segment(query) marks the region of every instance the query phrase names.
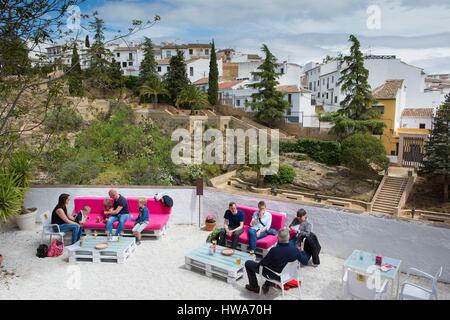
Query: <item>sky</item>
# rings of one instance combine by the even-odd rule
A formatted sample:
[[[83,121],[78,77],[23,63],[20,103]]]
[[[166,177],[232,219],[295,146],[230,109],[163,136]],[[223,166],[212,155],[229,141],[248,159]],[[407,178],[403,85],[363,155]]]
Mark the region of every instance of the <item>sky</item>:
[[[162,18],[156,25],[135,35],[133,40],[140,41],[145,35],[157,43],[164,41],[180,43],[208,43],[214,38],[217,49],[230,48],[246,53],[260,53],[261,44],[266,43],[279,60],[303,64],[312,61],[319,62],[327,55],[335,56],[340,52],[347,53],[349,49],[348,36],[354,33],[361,42],[363,53],[395,55],[408,63],[424,68],[426,73],[450,73],[450,0],[294,0],[98,0],[87,0],[81,7],[81,13],[90,13],[97,10],[100,18],[104,19],[110,33],[117,30],[127,31],[133,19],[146,21],[158,15]]]

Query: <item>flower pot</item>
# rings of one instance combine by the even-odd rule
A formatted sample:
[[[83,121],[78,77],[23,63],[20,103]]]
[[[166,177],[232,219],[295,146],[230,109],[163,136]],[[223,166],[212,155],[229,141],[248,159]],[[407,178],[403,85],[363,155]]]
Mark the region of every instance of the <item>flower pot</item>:
[[[214,222],[215,223],[210,223],[206,222],[205,224],[207,232],[208,231],[213,231],[215,229],[216,223]]]
[[[20,230],[34,230],[36,223],[36,216],[37,208],[29,208],[27,209],[28,213],[22,214],[16,216],[16,223]]]

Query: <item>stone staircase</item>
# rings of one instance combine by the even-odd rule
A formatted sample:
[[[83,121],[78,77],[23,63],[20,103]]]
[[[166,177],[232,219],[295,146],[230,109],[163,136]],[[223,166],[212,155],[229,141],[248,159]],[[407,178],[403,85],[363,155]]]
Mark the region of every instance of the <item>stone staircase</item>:
[[[395,208],[398,207],[400,200],[408,182],[408,178],[404,177],[386,176],[384,183],[379,191],[375,196],[373,204],[372,211],[390,214],[395,214]]]

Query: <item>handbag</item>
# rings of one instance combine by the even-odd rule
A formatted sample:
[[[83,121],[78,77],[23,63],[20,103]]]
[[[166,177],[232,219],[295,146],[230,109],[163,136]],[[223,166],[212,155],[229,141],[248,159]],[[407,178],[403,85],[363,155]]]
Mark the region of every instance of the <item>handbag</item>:
[[[40,258],[44,258],[48,256],[48,246],[44,244],[41,244],[37,249],[37,251],[36,256]]]
[[[48,252],[47,256],[50,257],[56,257],[62,255],[64,250],[64,246],[63,242],[60,241],[55,239],[51,244],[48,250]]]

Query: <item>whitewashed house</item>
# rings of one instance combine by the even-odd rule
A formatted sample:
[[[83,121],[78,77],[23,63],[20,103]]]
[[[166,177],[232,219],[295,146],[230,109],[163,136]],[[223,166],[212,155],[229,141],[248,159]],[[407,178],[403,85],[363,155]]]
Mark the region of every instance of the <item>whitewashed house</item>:
[[[209,58],[210,56],[212,45],[210,44],[198,44],[200,43],[192,44],[181,44],[181,45],[165,43],[161,45],[161,59],[169,59],[177,54],[177,50],[178,50],[184,53],[184,58],[186,61],[195,58],[203,57],[204,58]]]
[[[67,67],[71,66],[73,48],[74,42],[77,46],[77,50],[80,58],[80,64],[82,69],[86,69],[89,65],[87,52],[88,48],[85,47],[85,41],[77,40],[73,42],[69,42],[65,44],[60,44],[48,46],[45,50],[46,50],[46,55],[45,59],[48,63],[53,64],[57,63],[56,70],[62,70]]]
[[[400,127],[403,128],[426,129],[432,129],[433,118],[434,114],[434,108],[404,108],[401,114]]]
[[[312,92],[308,90],[297,85],[282,85],[278,86],[278,90],[285,94],[285,98],[289,103],[290,109],[286,110],[285,114],[286,122],[291,123],[297,123],[302,124],[303,127],[314,127],[318,126],[317,122],[317,117],[315,111],[315,107],[311,103],[311,98]]]
[[[141,45],[136,45],[132,43],[128,46],[122,46],[110,47],[111,53],[112,51],[112,56],[111,60],[113,59],[120,65],[123,75],[128,76],[139,76],[140,66],[142,61],[144,57],[144,53],[142,49]]]

